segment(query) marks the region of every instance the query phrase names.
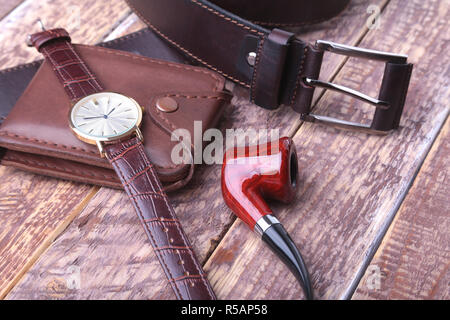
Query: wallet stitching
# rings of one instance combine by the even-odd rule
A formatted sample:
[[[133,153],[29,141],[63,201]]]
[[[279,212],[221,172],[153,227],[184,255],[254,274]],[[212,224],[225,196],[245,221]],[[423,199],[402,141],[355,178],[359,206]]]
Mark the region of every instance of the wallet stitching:
[[[51,142],[34,138],[30,138],[16,134],[11,133],[7,131],[2,131],[4,132],[0,132],[0,136],[7,136],[15,138],[21,140],[31,141],[34,142],[47,145],[51,145],[59,148],[60,147],[66,149],[76,150],[81,151],[86,153],[97,154],[99,154],[97,152],[77,147],[64,145],[62,144],[58,144]]]
[[[147,33],[150,31],[147,27],[143,29],[137,31],[118,38],[104,42],[97,44],[100,46],[108,48],[107,46],[111,44],[116,43],[123,42],[130,39],[135,38],[139,35],[143,33]]]
[[[220,96],[208,96],[202,95],[204,96],[194,95],[194,96],[179,94],[168,94],[164,96],[167,97],[176,97],[190,99],[210,99],[223,100],[227,100],[227,98]]]
[[[23,69],[27,69],[36,66],[34,65],[39,65],[44,60],[38,60],[36,61],[20,65],[13,67],[0,70],[0,74],[5,74],[11,72],[12,72]]]
[[[116,151],[111,153],[112,158],[116,158],[123,153],[126,152],[129,147],[127,143],[125,142],[122,143],[123,146]],[[183,164],[178,164],[180,165],[173,165],[162,167],[157,165],[153,165],[157,168],[161,168],[168,169],[166,168],[173,169],[183,167]],[[143,170],[138,168],[138,169],[135,170]],[[1,135],[1,131],[0,133]]]
[[[192,96],[179,94],[167,94],[163,96],[166,97],[176,97],[190,99],[206,99],[227,100],[225,97],[221,96],[207,96],[203,95],[203,96],[196,95]],[[156,115],[162,120],[168,124],[173,130],[176,130],[177,128],[168,118],[164,116],[163,112],[162,112],[156,108],[155,109]],[[193,145],[191,142],[191,146],[193,147]],[[149,113],[148,116],[150,116]]]
[[[176,130],[177,129],[173,123],[169,121],[166,117],[164,117],[161,111],[156,108],[155,109],[156,113],[159,118],[165,122],[170,126],[172,130]],[[191,146],[193,146],[192,144],[191,142]]]
[[[85,176],[98,177],[112,180],[116,181],[116,176],[110,175],[97,174],[78,170],[71,170],[67,168],[63,168],[61,167],[48,165],[48,164],[32,160],[29,160],[17,158],[10,155],[6,155],[3,159],[5,161],[12,161],[23,164],[28,165],[35,165],[48,168],[51,169],[55,169],[63,172],[81,174]]]
[[[117,52],[113,49],[83,45],[77,45],[89,49],[104,52],[121,56],[125,56],[130,58],[167,66],[205,74],[213,78],[216,82],[213,91],[215,92],[220,91],[222,79],[207,70],[197,69],[192,68],[182,65],[175,64],[163,61],[156,60],[149,58],[136,56],[131,54]],[[20,140],[31,141],[42,144],[48,145],[52,145],[58,148],[62,148],[70,150],[79,150],[77,151],[93,154],[97,154],[97,152],[82,148],[58,144],[43,140],[22,136],[4,131],[6,132],[0,132],[0,135],[13,137]],[[23,68],[29,68],[41,62],[42,61],[37,61],[24,65],[0,71],[0,73],[4,73]],[[224,98],[209,96],[187,96],[180,95],[180,97],[184,97],[188,99],[199,98],[215,99],[219,100]],[[172,169],[181,167],[183,165],[171,165],[169,166],[155,166],[161,168],[168,168]],[[176,128],[170,121],[161,115],[158,115],[173,128]]]
[[[198,68],[191,67],[184,65],[171,63],[166,61],[153,59],[146,57],[139,56],[120,51],[112,49],[87,45],[78,44],[78,46],[88,49],[106,53],[120,56],[124,56],[136,60],[140,60],[144,62],[155,64],[162,65],[169,67],[191,71],[204,74],[209,76],[216,81],[213,91],[216,92],[222,89],[221,88],[222,78],[211,72],[211,71]]]
[[[34,138],[30,138],[22,136],[5,131],[0,131],[0,136],[6,136],[18,139],[19,140],[24,140],[47,145],[51,145],[57,147],[57,148],[62,147],[62,148],[76,150],[97,155],[98,153],[95,151],[88,150],[76,147],[71,147],[64,145],[53,143],[48,141],[40,140]],[[178,168],[183,166],[183,165],[161,166],[155,164],[155,167],[161,169],[173,169]],[[58,156],[58,153],[53,151],[49,151],[48,154],[52,154],[53,155]]]
[[[251,86],[246,83],[231,76],[208,63],[192,53],[168,37],[158,29],[148,20],[140,14],[136,8],[127,0],[128,5],[133,9],[135,14],[149,26],[155,32],[162,37],[167,41],[198,61],[205,65],[211,69],[236,82],[248,88]],[[262,36],[265,34],[261,33],[259,34]],[[234,21],[230,19],[232,23]]]

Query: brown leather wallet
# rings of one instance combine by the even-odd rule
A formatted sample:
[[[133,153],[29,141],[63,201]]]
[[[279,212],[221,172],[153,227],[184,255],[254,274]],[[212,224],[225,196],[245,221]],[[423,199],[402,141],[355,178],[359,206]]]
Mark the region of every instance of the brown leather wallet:
[[[290,32],[278,28],[315,23],[328,19],[341,12],[351,0],[244,0],[126,0],[135,13],[156,33],[164,40],[184,54],[235,82],[250,89],[250,101],[264,108],[274,109],[282,105],[291,106],[304,121],[317,122],[374,133],[384,134],[398,127],[404,104],[412,68],[405,55],[382,52],[343,45],[327,41],[319,40],[314,44],[310,44],[300,39]],[[342,86],[319,80],[323,56],[326,51],[343,55],[376,60],[385,62],[385,70],[379,95],[376,99]],[[310,111],[313,94],[316,87],[335,90],[374,105],[376,109],[371,125],[364,125],[314,114]]]
[[[193,121],[202,121],[203,131],[215,125],[221,115],[223,108],[230,100],[230,94],[224,90],[225,79],[216,73],[203,68],[143,57],[135,54],[95,46],[75,45],[76,50],[108,90],[134,97],[145,109],[142,129],[147,153],[167,191],[181,187],[189,180],[193,172],[193,164],[174,164],[171,159],[171,151],[178,141],[171,141],[171,132],[178,128],[185,128],[194,136]],[[0,146],[7,149],[1,164],[9,165],[41,174],[93,184],[122,188],[121,183],[106,159],[100,157],[96,147],[83,143],[74,136],[67,124],[68,118],[69,100],[48,62],[44,62],[0,128]],[[156,106],[159,100],[168,97],[176,101],[178,108],[175,112],[165,112]]]

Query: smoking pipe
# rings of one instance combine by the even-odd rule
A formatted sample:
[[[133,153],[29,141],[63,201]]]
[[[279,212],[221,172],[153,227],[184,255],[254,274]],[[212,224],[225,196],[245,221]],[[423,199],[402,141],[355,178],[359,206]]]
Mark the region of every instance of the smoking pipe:
[[[298,175],[297,155],[294,143],[289,137],[283,137],[278,140],[254,146],[236,147],[228,149],[224,156],[221,181],[222,193],[226,203],[235,214],[262,238],[272,250],[289,268],[296,277],[302,287],[307,299],[312,299],[313,295],[308,272],[303,259],[297,247],[283,226],[273,214],[270,208],[264,199],[271,199],[280,201],[284,203],[289,203],[294,199],[297,187]]]

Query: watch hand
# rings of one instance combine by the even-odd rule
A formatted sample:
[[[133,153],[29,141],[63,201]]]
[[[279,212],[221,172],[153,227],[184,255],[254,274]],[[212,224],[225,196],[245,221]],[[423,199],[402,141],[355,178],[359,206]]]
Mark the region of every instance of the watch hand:
[[[106,115],[109,116],[116,108],[115,107]]]
[[[110,106],[110,97],[108,97],[107,105],[106,105],[104,113],[105,115],[108,110]]]
[[[93,119],[104,118],[104,116],[96,116],[94,117],[85,117],[82,119],[86,120]]]

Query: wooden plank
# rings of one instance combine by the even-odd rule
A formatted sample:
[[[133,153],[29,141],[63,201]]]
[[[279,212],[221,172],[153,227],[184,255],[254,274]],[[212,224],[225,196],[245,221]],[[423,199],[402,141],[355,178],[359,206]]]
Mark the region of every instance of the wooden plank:
[[[2,31],[0,35],[0,51],[2,54],[0,57],[0,69],[12,67],[19,64],[33,61],[41,58],[39,53],[34,49],[28,48],[25,43],[26,36],[30,33],[40,31],[36,22],[38,18],[41,18],[47,28],[58,27],[66,28],[69,32],[74,43],[80,43],[93,44],[102,40],[109,32],[116,21],[123,19],[128,16],[130,12],[125,2],[121,0],[103,1],[48,0],[40,1],[26,0],[21,5],[0,21],[0,28]]]
[[[0,178],[2,182],[0,186],[0,297],[1,300],[39,256],[68,224],[98,189],[87,185],[75,184],[56,179],[51,179],[0,166]]]
[[[91,186],[83,185],[60,180],[47,178],[27,173],[0,165],[0,298],[4,297],[43,252],[74,218],[98,189]],[[2,54],[0,58],[0,69],[36,59],[38,55],[35,50],[27,48],[23,40],[28,32],[38,29],[34,23],[39,16],[49,25],[55,25],[67,27],[72,32],[74,41],[94,43],[102,39],[103,33],[111,28],[113,21],[129,11],[122,1],[98,1],[49,1],[25,1],[0,22],[0,50]],[[76,16],[78,10],[80,14],[79,24]]]
[[[104,40],[105,41],[109,41],[120,37],[130,33],[138,31],[147,27],[134,13],[132,13],[125,19],[111,32],[108,35]]]
[[[88,242],[81,242],[75,223],[61,236],[60,240],[44,254],[23,279],[11,292],[9,299],[36,297],[35,292],[44,292],[49,284],[54,282],[56,271],[46,274],[46,270],[68,270],[75,261],[83,263],[77,264],[81,269],[82,282],[81,290],[63,296],[69,298],[91,299],[104,296],[120,299],[136,298],[161,298],[172,297],[171,293],[166,292],[167,284],[161,273],[159,265],[136,260],[135,241],[144,246],[144,236],[140,226],[129,206],[125,193],[112,197],[109,189],[102,188],[95,200],[114,209],[108,212],[109,217],[104,216],[99,206],[90,204],[81,215],[92,223],[95,230],[102,230],[95,239],[89,237]],[[220,187],[220,166],[199,166],[192,181],[181,190],[169,195],[176,212],[193,245],[195,252],[201,261],[206,261],[234,220],[234,216],[223,203]],[[235,104],[227,109],[220,129],[233,127],[238,128],[245,128],[249,126],[256,128],[279,127],[278,122],[288,123],[291,118],[299,116],[286,107],[274,112],[270,112],[244,102],[246,93],[237,87]],[[311,27],[302,37],[324,38],[346,43],[355,44],[364,32],[360,27],[365,25],[367,4],[363,1],[353,1],[346,13],[320,26]],[[119,273],[123,266],[132,266],[136,277],[128,281],[126,277],[116,277],[114,281],[114,294],[110,284],[112,279],[109,275],[98,271],[99,259],[106,265],[111,267],[110,271],[114,274]],[[114,238],[117,252],[105,254],[100,251],[91,254],[97,258],[89,259],[85,257],[91,253],[82,248],[95,248],[105,241]],[[330,56],[324,77],[331,75],[343,59],[338,56]],[[112,219],[117,226],[123,226],[126,231],[102,228],[103,221],[108,221]],[[119,288],[143,287],[147,288],[141,292],[126,290],[120,291]],[[74,251],[68,260],[59,258],[70,252],[69,247]],[[115,35],[120,36],[124,29],[119,27]],[[146,251],[150,262],[152,251]],[[130,238],[124,234],[133,234],[137,238]],[[138,283],[144,278],[147,283]],[[114,237],[109,233],[118,232]],[[386,1],[379,1],[380,6]],[[44,293],[44,297],[52,297]],[[283,131],[288,130],[280,126]]]
[[[1,19],[16,7],[22,2],[24,1],[22,0],[0,0],[0,19]]]
[[[450,119],[446,124],[432,148],[412,187],[369,266],[357,289],[353,299],[439,299],[448,300],[450,296],[449,286],[450,282],[450,233],[449,199],[450,191],[450,172],[448,164],[450,163]]]
[[[69,227],[53,244],[25,276],[20,284],[8,295],[7,299],[53,299],[57,298],[72,299],[140,299],[159,298],[166,299],[175,298],[162,272],[151,272],[160,268],[158,260],[149,244],[131,204],[121,191],[104,188],[92,200],[86,208],[73,222]],[[74,281],[80,285],[75,287],[72,280],[77,274],[74,270],[78,271],[79,278]],[[158,288],[153,287],[155,282],[166,285]],[[33,281],[38,281],[40,286],[36,287]]]
[[[385,137],[349,132],[312,124],[303,124],[294,138],[299,155],[299,165],[302,183],[299,189],[296,202],[292,206],[273,205],[274,210],[291,234],[303,253],[311,274],[316,297],[334,299],[350,297],[406,194],[432,143],[448,115],[448,61],[442,58],[442,52],[448,51],[448,6],[439,1],[415,1],[391,1],[386,9],[379,29],[371,30],[363,40],[360,46],[388,51],[409,53],[411,61],[416,63],[400,129]],[[302,294],[292,275],[241,222],[235,222],[205,266],[218,296],[223,299],[246,298],[289,299],[302,298]],[[383,66],[351,58],[338,75],[336,82],[375,95]],[[359,102],[333,93],[327,93],[319,102],[318,113],[335,115],[352,114],[352,120],[367,119],[370,114]]]

